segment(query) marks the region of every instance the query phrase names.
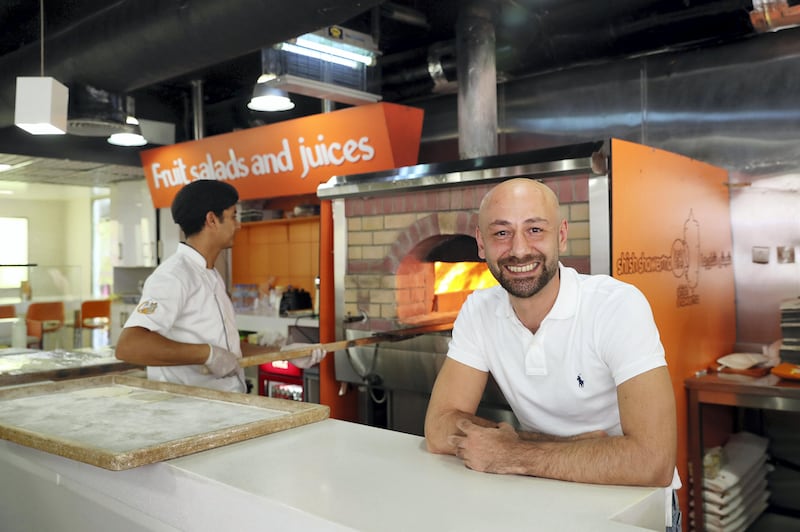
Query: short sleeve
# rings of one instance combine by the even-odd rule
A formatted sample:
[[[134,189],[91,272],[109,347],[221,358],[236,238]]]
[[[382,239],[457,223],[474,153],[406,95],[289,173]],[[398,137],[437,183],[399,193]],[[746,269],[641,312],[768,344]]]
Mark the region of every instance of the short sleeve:
[[[142,298],[134,311],[129,317],[125,325],[127,327],[136,326],[145,328],[151,331],[163,334],[171,329],[178,315],[178,310],[185,306],[186,294],[184,286],[177,277],[166,272],[160,272],[155,275],[151,275],[145,282],[142,292]]]
[[[457,361],[480,371],[488,372],[489,368],[483,354],[485,351],[482,347],[482,335],[478,332],[483,329],[477,325],[480,321],[480,307],[477,296],[473,293],[467,298],[455,320],[447,356]]]
[[[599,345],[600,355],[611,371],[614,381],[618,385],[635,376],[655,368],[666,365],[665,353],[649,302],[637,288],[631,285],[622,285],[622,287],[611,292],[598,313],[594,324],[595,336]]]

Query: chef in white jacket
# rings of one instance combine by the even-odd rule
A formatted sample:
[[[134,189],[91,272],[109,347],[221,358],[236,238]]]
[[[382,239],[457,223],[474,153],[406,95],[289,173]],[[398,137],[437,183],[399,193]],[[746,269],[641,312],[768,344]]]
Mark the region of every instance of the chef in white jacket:
[[[185,236],[175,253],[158,266],[145,282],[140,302],[125,324],[117,343],[115,352],[118,359],[135,364],[146,365],[148,379],[231,391],[246,392],[247,388],[240,362],[242,351],[232,303],[225,289],[224,281],[214,266],[220,252],[231,247],[240,224],[237,218],[238,193],[231,184],[214,180],[198,180],[184,186],[176,195],[171,208],[173,219],[181,228]],[[319,363],[326,353],[318,347],[308,356],[290,361],[303,369]]]

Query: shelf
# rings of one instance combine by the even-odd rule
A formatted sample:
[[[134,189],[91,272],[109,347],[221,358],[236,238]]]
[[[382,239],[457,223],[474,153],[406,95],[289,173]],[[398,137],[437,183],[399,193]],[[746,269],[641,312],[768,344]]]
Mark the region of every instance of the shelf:
[[[248,227],[266,225],[274,225],[291,224],[315,221],[319,221],[320,217],[319,215],[312,215],[308,216],[296,217],[288,218],[284,218],[265,220],[245,222],[240,222],[243,227]]]
[[[291,286],[313,294],[315,290],[315,279],[319,274],[319,237],[320,215],[276,219],[243,223],[241,228],[236,234],[232,251],[232,284],[253,284],[260,285],[268,281],[277,286]]]

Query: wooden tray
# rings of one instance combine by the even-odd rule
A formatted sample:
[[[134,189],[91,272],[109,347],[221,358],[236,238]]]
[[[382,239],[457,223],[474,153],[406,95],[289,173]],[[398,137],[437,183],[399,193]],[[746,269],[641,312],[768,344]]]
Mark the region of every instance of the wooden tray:
[[[0,438],[110,470],[122,470],[173,458],[284,430],[324,419],[329,416],[329,407],[321,405],[151,381],[135,377],[109,375],[54,383],[46,383],[0,390]]]

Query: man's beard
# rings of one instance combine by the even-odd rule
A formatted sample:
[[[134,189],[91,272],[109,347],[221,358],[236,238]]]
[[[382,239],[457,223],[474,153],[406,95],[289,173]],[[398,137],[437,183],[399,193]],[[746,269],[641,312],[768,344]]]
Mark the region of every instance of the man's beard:
[[[487,263],[490,271],[502,287],[510,294],[515,297],[522,298],[527,298],[533,296],[543,289],[548,283],[558,272],[558,264],[555,258],[548,263],[543,255],[526,257],[521,260],[507,260],[493,264]],[[540,262],[540,270],[537,276],[533,277],[519,278],[508,278],[504,275],[508,272],[503,267],[507,265],[512,265],[531,263],[529,262],[536,261]]]

